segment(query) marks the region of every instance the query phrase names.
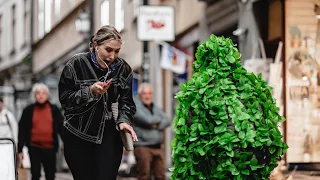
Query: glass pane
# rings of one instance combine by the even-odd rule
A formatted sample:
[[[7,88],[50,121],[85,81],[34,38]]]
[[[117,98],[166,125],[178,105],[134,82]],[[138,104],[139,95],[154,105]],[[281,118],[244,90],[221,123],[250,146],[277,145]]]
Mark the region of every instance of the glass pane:
[[[54,11],[56,17],[59,17],[60,15],[61,1],[62,0],[56,0],[54,1],[55,5],[54,3],[55,10]]]
[[[101,26],[105,25],[109,25],[109,0],[106,0],[102,2],[101,5],[100,11],[101,17]]]
[[[52,0],[46,0],[45,3],[45,32],[48,33],[51,29],[51,10]]]
[[[122,0],[117,0],[115,3],[115,27],[119,32],[123,30],[124,26],[124,12]]]

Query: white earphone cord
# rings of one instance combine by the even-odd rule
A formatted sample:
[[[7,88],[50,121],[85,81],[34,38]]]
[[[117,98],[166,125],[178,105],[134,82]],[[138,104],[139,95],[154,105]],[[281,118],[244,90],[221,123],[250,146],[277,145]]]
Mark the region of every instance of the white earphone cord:
[[[100,56],[98,52],[98,49],[97,48],[95,49],[99,59],[104,63],[108,70],[108,71],[105,76],[104,81],[105,83],[107,79],[108,74],[109,76],[110,70],[110,69],[108,65],[106,65],[108,64],[104,62]],[[101,88],[102,88],[102,87],[101,86]]]
[[[107,65],[108,64],[104,62],[100,56],[98,52],[98,49],[96,47],[96,52],[98,56],[98,57],[105,65],[108,69],[109,72],[109,66]]]

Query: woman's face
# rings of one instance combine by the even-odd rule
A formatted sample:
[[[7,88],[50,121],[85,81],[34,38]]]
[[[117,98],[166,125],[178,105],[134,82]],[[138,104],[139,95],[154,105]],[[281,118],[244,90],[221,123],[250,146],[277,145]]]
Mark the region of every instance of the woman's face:
[[[39,104],[43,104],[44,103],[48,100],[48,91],[47,93],[46,89],[42,88],[43,89],[40,89],[36,91],[35,92],[35,99]]]
[[[121,48],[121,42],[117,40],[106,40],[108,41],[104,41],[101,45],[97,45],[96,48],[96,54],[98,62],[102,67],[106,68],[105,64],[101,61],[103,61],[109,65],[110,64],[117,58]]]

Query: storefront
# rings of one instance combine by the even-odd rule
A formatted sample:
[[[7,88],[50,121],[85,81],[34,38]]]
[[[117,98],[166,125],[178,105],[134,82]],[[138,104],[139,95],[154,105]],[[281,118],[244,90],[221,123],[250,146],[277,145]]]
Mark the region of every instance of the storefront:
[[[285,3],[285,28],[286,80],[286,107],[287,141],[289,148],[287,154],[287,162],[293,164],[299,163],[306,164],[320,163],[320,75],[319,77],[320,69],[319,63],[320,61],[320,32],[320,20],[317,20],[317,12],[319,15],[319,9],[313,0],[304,0],[302,1],[288,0]]]

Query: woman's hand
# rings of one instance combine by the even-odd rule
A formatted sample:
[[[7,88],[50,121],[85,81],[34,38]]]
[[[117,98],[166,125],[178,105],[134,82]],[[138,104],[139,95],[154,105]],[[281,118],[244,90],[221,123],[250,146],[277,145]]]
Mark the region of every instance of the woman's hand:
[[[100,95],[106,93],[111,84],[111,80],[107,81],[109,82],[97,82],[92,85],[91,85],[90,89],[93,94],[96,95]]]
[[[135,132],[132,127],[133,126],[128,125],[130,124],[124,123],[120,123],[119,126],[120,130],[124,130],[129,133],[131,134],[133,141],[136,141],[137,143],[138,139],[137,136]]]

